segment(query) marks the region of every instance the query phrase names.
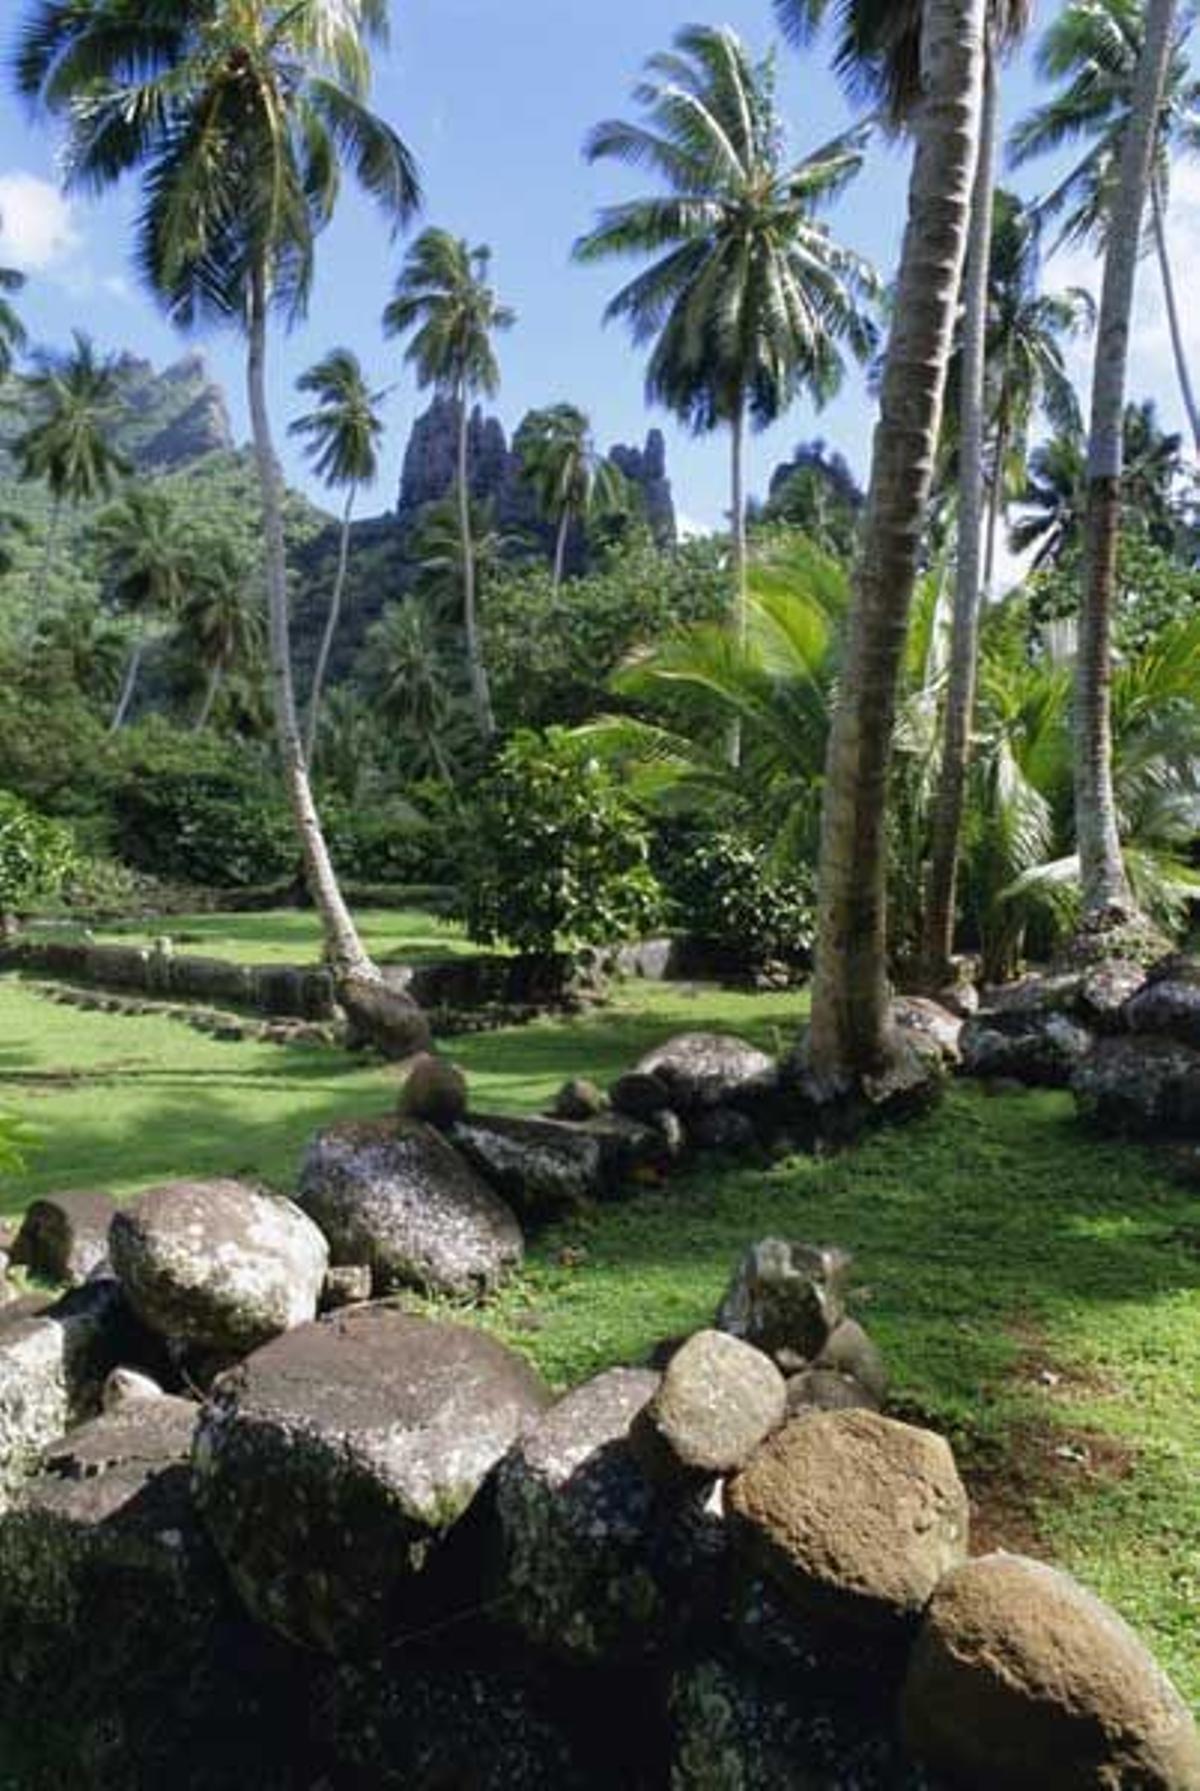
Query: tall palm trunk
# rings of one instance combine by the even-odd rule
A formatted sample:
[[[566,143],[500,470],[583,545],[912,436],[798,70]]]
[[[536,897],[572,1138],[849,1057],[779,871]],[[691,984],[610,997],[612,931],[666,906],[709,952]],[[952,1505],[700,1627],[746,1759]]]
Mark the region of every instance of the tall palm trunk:
[[[1173,351],[1180,388],[1196,452],[1200,456],[1200,416],[1184,344],[1173,271],[1166,234],[1165,206],[1159,177],[1153,175],[1150,191],[1154,235]]]
[[[1084,589],[1081,607],[1076,683],[1076,820],[1084,923],[1093,927],[1129,916],[1134,905],[1123,866],[1112,780],[1111,709],[1111,637],[1120,525],[1123,433],[1130,331],[1145,207],[1151,180],[1157,125],[1173,38],[1175,0],[1147,0],[1145,32],[1121,154],[1118,185],[1112,209],[1097,330],[1089,449]]]
[[[490,740],[496,731],[485,664],[483,658],[478,619],[476,564],[471,525],[468,474],[468,439],[469,423],[466,386],[461,383],[458,395],[459,407],[458,468],[457,483],[463,579],[464,619],[469,674],[477,723],[484,738]]]
[[[363,946],[338,885],[312,793],[298,720],[292,671],[280,472],[271,435],[265,388],[267,284],[264,270],[256,269],[251,281],[247,384],[252,433],[263,505],[270,658],[279,751],[283,765],[286,789],[300,841],[309,889],[321,917],[327,958],[337,976],[369,981],[378,975]]]
[[[110,727],[110,732],[116,733],[124,726],[133,700],[144,652],[144,640],[139,636],[136,640],[130,655],[117,704]]]
[[[985,493],[984,459],[986,358],[998,95],[993,53],[989,52],[985,77],[978,166],[973,197],[964,299],[956,580],[940,773],[933,812],[930,873],[924,927],[923,955],[926,972],[936,983],[949,975],[954,939],[958,861],[975,700]],[[995,495],[998,507],[1001,468],[996,468]]]
[[[744,482],[745,398],[741,393],[731,420],[731,529],[733,584],[733,623],[739,647],[744,647],[748,637],[748,562]],[[735,719],[730,726],[728,751],[730,764],[736,769],[741,764],[742,744],[741,719]]]
[[[210,669],[202,704],[194,725],[194,732],[202,732],[209,723],[224,674],[224,663],[218,659]]]
[[[812,1068],[834,1082],[869,1074],[887,1063],[890,1042],[886,937],[886,805],[898,682],[934,463],[977,165],[985,63],[985,0],[927,0],[923,41],[923,95],[914,120],[916,144],[892,335],[887,354],[864,532],[854,579],[854,600],[839,699],[828,750],[820,855],[818,940],[809,1051]]]
[[[556,596],[561,588],[564,579],[566,555],[571,517],[570,507],[564,509],[558,525],[553,572],[553,592]]]
[[[351,484],[343,514],[337,569],[309,698],[306,738],[306,754],[310,767],[315,761],[321,701],[333,643],[340,615],[348,566],[350,542],[350,527],[357,487]]]
[[[994,449],[994,469],[992,486],[989,498],[983,590],[986,598],[994,593],[999,524],[1006,511],[1004,480],[1004,470],[1009,450],[1011,427],[1010,423],[1008,378],[1006,373],[1000,393]]]

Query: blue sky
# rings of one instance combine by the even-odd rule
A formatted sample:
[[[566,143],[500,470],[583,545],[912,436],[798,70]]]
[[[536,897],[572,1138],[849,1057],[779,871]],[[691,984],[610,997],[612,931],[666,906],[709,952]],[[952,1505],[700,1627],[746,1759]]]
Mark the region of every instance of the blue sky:
[[[727,454],[722,437],[694,440],[643,404],[641,357],[617,327],[601,328],[601,313],[621,271],[615,266],[585,270],[571,264],[569,248],[601,203],[633,189],[629,178],[611,166],[587,167],[579,149],[587,128],[603,116],[629,112],[629,90],[643,58],[696,16],[733,25],[757,51],[773,38],[769,0],[727,0],[716,15],[687,0],[393,0],[392,47],[378,65],[375,105],[407,138],[420,160],[426,196],[425,219],[492,245],[494,281],[519,314],[519,325],[502,343],[503,387],[497,407],[511,430],[527,407],[570,398],[591,412],[600,441],[640,440],[652,421],[664,426],[679,512],[701,527],[719,524],[727,501]],[[53,188],[55,143],[9,100],[0,116],[0,261],[19,262],[31,275],[22,310],[36,339],[56,344],[83,326],[106,348],[129,348],[162,364],[197,344],[226,389],[239,437],[245,434],[240,345],[232,334],[186,339],[166,325],[139,290],[126,262],[134,194],[64,205]],[[392,504],[408,424],[424,403],[378,324],[405,246],[388,240],[374,213],[348,192],[341,213],[321,243],[319,276],[307,325],[276,345],[272,377],[279,430],[297,406],[291,386],[298,372],[337,342],[351,345],[380,384],[394,383],[386,464],[375,507]],[[862,176],[831,216],[836,231],[891,275],[903,220],[908,156],[880,143]],[[819,416],[803,404],[752,445],[751,485],[762,490],[771,468],[798,440],[821,434],[865,472],[873,417],[861,377],[853,372],[842,395]],[[850,120],[820,50],[802,57],[781,54],[781,95],[798,152],[816,145]],[[1155,279],[1148,268],[1142,280],[1134,355],[1134,385],[1157,396],[1168,419],[1178,418]],[[1181,170],[1173,225],[1184,293],[1200,253],[1200,177]],[[1029,103],[1037,89],[1026,59],[1012,67],[1005,89],[1009,121]],[[1090,257],[1071,255],[1069,266],[1051,263],[1048,284],[1096,280]],[[291,446],[284,444],[289,476],[313,488]],[[1041,23],[1054,11],[1042,0]]]

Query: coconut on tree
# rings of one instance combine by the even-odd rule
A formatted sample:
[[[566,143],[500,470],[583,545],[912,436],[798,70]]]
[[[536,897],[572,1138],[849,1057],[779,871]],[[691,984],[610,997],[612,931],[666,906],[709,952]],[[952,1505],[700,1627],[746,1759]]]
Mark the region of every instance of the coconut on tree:
[[[562,588],[571,527],[578,522],[586,522],[593,514],[617,515],[629,502],[629,483],[614,462],[597,452],[587,414],[572,404],[563,403],[528,414],[518,429],[514,444],[523,479],[533,491],[541,515],[555,527],[552,587],[555,594]]]
[[[298,379],[297,390],[316,399],[315,408],[291,423],[289,432],[303,440],[307,456],[329,490],[345,492],[334,581],[310,691],[306,727],[306,756],[312,765],[317,749],[320,707],[333,644],[339,622],[349,562],[351,521],[358,494],[377,480],[379,469],[378,447],[385,428],[380,407],[387,393],[370,387],[357,356],[347,348],[336,348]]]
[[[370,110],[371,50],[387,38],[387,0],[200,0],[153,9],[150,23],[143,0],[38,0],[21,29],[14,63],[19,90],[40,110],[65,126],[64,178],[69,189],[97,192],[132,174],[143,188],[135,254],[141,271],[174,323],[238,328],[245,336],[247,392],[263,511],[271,663],[279,750],[311,894],[322,918],[326,953],[345,1003],[382,1037],[395,1018],[395,1049],[425,1033],[410,1004],[387,990],[363,945],[338,885],[312,793],[296,704],[291,661],[281,477],[267,403],[267,360],[272,323],[293,324],[304,317],[312,287],[318,237],[333,215],[346,169],[397,229],[413,215],[421,197],[413,158],[397,133]]]
[[[657,177],[663,190],[604,208],[595,228],[574,247],[579,261],[644,258],[651,263],[615,295],[604,316],[627,322],[637,343],[652,345],[645,386],[649,402],[662,404],[699,434],[724,427],[730,434],[734,630],[745,635],[747,554],[744,460],[746,426],[764,427],[778,419],[803,391],[819,406],[840,388],[848,356],[863,362],[874,350],[876,334],[871,312],[878,281],[866,260],[834,237],[820,214],[861,170],[869,127],[859,126],[797,161],[790,158],[776,95],[773,59],[756,61],[733,31],[696,25],[678,32],[673,51],[651,57],[635,94],[643,121],[608,120],[592,130],[584,151],[590,161],[613,160]]]
[[[486,740],[496,733],[478,610],[477,571],[472,532],[469,454],[470,402],[474,396],[495,396],[501,377],[493,337],[515,325],[516,314],[500,300],[489,279],[490,251],[486,245],[473,246],[441,229],[430,228],[413,243],[383,318],[386,335],[410,337],[405,359],[414,367],[419,385],[450,397],[456,408],[458,429],[456,486],[461,548],[463,619],[472,700],[478,728]]]

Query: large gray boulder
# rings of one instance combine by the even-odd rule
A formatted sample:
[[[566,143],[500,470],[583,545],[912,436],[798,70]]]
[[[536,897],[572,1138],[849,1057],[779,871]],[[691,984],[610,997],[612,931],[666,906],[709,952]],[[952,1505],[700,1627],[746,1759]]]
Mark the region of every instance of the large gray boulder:
[[[534,1222],[562,1215],[600,1197],[604,1190],[604,1160],[600,1141],[582,1126],[557,1119],[475,1114],[455,1124],[450,1139],[478,1172],[521,1218]]]
[[[956,1067],[961,1060],[960,1040],[965,1016],[954,1013],[935,1000],[924,996],[905,995],[896,997],[892,1004],[893,1020],[901,1029],[929,1042],[937,1051],[947,1066]]]
[[[234,1357],[314,1317],[328,1263],[328,1251],[320,1231],[294,1203],[232,1180],[178,1181],[153,1189],[116,1215],[109,1234],[112,1265],[136,1314],[157,1334],[223,1357]]]
[[[753,1569],[770,1578],[795,1610],[837,1629],[858,1629],[900,1636],[914,1625],[942,1577],[967,1557],[968,1501],[947,1442],[937,1435],[863,1410],[822,1411],[792,1420],[761,1448],[728,1487],[727,1504],[736,1547]]]
[[[975,1078],[1015,1080],[1030,1086],[1065,1087],[1093,1045],[1093,1034],[1068,1014],[1054,1009],[1016,1006],[1004,1009],[986,1008],[965,1022],[960,1037],[962,1072]]]
[[[1071,1085],[1079,1111],[1099,1126],[1111,1132],[1153,1138],[1200,1138],[1200,1049],[1170,1038],[1132,1034],[1099,1039],[1094,1050],[1076,1066]]]
[[[1125,1004],[1122,1014],[1126,1027],[1134,1033],[1160,1035],[1190,1046],[1200,1047],[1200,963],[1189,957],[1175,956],[1152,968],[1141,986]]]
[[[46,1281],[73,1286],[80,1285],[107,1261],[109,1226],[118,1208],[109,1194],[97,1191],[74,1191],[41,1196],[29,1206],[13,1245],[11,1261]]]
[[[985,1791],[1093,1791],[1093,1787],[1138,1787],[1142,1791],[1196,1791],[1200,1784],[1200,1738],[1187,1707],[1133,1632],[1107,1607],[1067,1575],[1040,1562],[1002,1553],[969,1561],[942,1580],[928,1608],[912,1656],[903,1699],[904,1724],[913,1751],[952,1783]]]
[[[199,1423],[194,1458],[195,1497],[244,1602],[254,1618],[301,1645],[336,1654],[372,1645],[422,1605],[423,1581],[435,1581],[443,1542],[471,1505],[491,1469],[544,1407],[547,1396],[537,1376],[520,1357],[480,1331],[412,1317],[386,1305],[360,1306],[286,1334],[220,1379]]]
[[[697,1032],[678,1035],[645,1055],[637,1064],[634,1073],[653,1078],[667,1089],[666,1106],[688,1117],[714,1107],[737,1104],[773,1092],[776,1081],[775,1059],[744,1040],[731,1035]]]
[[[845,1280],[852,1258],[839,1247],[768,1238],[753,1244],[737,1267],[717,1314],[716,1327],[748,1343],[794,1368],[819,1355],[845,1317]]]
[[[787,1394],[783,1375],[767,1355],[727,1333],[709,1330],[696,1333],[672,1356],[656,1392],[637,1417],[631,1434],[635,1451],[651,1477],[669,1482],[682,1477],[711,1478],[739,1469],[757,1447],[784,1419]]]
[[[326,1236],[334,1265],[369,1263],[376,1295],[406,1288],[464,1298],[490,1292],[523,1258],[523,1237],[514,1213],[440,1133],[419,1121],[393,1123],[345,1124],[321,1132],[313,1139],[302,1167],[298,1201]]]
[[[640,1654],[658,1643],[668,1606],[653,1563],[659,1531],[656,1498],[630,1447],[629,1428],[658,1388],[659,1376],[645,1370],[612,1369],[577,1388],[556,1403],[507,1455],[497,1474],[497,1508],[504,1542],[501,1590],[507,1617],[533,1642],[573,1659],[595,1662],[615,1655]]]

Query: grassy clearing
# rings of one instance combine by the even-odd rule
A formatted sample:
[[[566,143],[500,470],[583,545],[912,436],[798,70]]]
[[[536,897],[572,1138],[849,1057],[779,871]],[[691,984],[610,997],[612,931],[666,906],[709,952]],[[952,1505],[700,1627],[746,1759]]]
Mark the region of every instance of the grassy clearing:
[[[1088,1136],[1060,1094],[987,1095],[961,1086],[935,1116],[831,1160],[791,1160],[769,1169],[705,1165],[667,1188],[573,1221],[534,1241],[525,1272],[485,1319],[562,1385],[708,1320],[732,1264],[751,1237],[773,1231],[844,1242],[858,1254],[859,1312],[887,1351],[900,1408],[949,1432],[982,1497],[985,1538],[1037,1549],[1071,1567],[1134,1621],[1190,1697],[1200,1700],[1200,1417],[1194,1391],[1200,1379],[1200,1204],[1146,1151]],[[332,1119],[387,1111],[394,1075],[325,1050],[217,1043],[169,1021],[83,1013],[47,1004],[14,980],[0,981],[0,1100],[37,1124],[44,1144],[25,1175],[0,1196],[10,1212],[50,1185],[106,1185],[123,1195],[174,1173],[246,1172],[288,1187],[306,1136]],[[535,1110],[569,1072],[605,1079],[680,1026],[734,1027],[771,1046],[790,1035],[804,1007],[801,996],[747,997],[631,984],[612,1007],[579,1019],[457,1041],[481,1106]]]
[[[312,911],[278,910],[261,913],[174,915],[158,921],[118,924],[93,930],[99,943],[147,945],[163,935],[170,938],[177,950],[247,964],[304,964],[320,962],[322,941],[319,921]],[[480,949],[470,942],[460,924],[422,909],[364,910],[355,915],[369,950],[382,961],[422,961],[474,954]],[[72,928],[56,926],[53,937],[71,938]]]

